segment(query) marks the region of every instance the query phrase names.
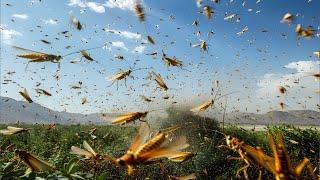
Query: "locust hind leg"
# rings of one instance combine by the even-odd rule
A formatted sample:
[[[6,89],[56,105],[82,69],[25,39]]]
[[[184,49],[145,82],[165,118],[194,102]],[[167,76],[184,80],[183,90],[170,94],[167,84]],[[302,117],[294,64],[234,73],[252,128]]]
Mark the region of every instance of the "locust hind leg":
[[[133,166],[129,165],[127,166],[128,170],[128,174],[129,176],[133,174],[134,168],[133,170]]]
[[[318,176],[314,173],[314,169],[308,158],[304,158],[296,167],[295,170],[295,174],[296,172],[297,176],[300,176],[303,171],[304,168],[307,167],[309,174],[315,179],[319,179],[319,177],[316,177]]]
[[[245,160],[244,160],[246,164],[246,165],[241,168],[238,170],[237,169],[236,176],[238,178],[242,177],[240,176],[240,172],[243,171],[244,175],[246,180],[249,180],[247,172],[248,167],[250,166],[249,162],[248,162]]]
[[[139,121],[143,122],[147,122],[147,121],[140,118]]]
[[[25,67],[25,71],[27,71],[30,61],[28,62],[27,63]]]
[[[106,87],[111,87],[116,81],[114,81],[108,86]]]
[[[262,170],[259,170],[259,175],[258,180],[262,180]]]

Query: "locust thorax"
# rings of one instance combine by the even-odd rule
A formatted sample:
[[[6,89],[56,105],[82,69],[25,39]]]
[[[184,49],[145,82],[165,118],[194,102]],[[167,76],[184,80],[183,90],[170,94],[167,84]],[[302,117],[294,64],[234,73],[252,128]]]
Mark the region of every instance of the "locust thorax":
[[[135,160],[135,158],[133,152],[130,150],[128,150],[126,154],[125,154],[121,157],[118,159],[117,158],[117,163],[122,166],[129,165],[127,164],[132,164]]]

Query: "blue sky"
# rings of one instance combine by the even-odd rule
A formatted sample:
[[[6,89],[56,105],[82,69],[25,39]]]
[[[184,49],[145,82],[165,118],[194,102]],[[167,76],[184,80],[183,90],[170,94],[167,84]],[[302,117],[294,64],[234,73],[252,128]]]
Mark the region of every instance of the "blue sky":
[[[194,0],[183,0],[141,1],[146,13],[146,22],[140,23],[133,10],[134,0],[83,1],[79,0],[63,1],[37,1],[23,0],[15,2],[3,0],[1,4],[1,83],[8,79],[17,83],[1,84],[1,96],[7,96],[22,101],[19,91],[26,88],[35,102],[53,109],[84,113],[124,111],[139,111],[167,107],[176,101],[175,106],[195,106],[211,99],[211,89],[214,85],[213,81],[220,80],[222,94],[239,90],[228,98],[229,111],[265,112],[272,110],[279,110],[278,103],[283,102],[287,105],[285,110],[300,109],[316,109],[319,102],[319,94],[314,92],[320,85],[313,77],[307,76],[307,72],[319,72],[319,60],[312,53],[320,50],[319,34],[315,33],[315,37],[298,39],[294,30],[296,25],[311,26],[319,32],[320,20],[320,1],[246,1],[222,1],[218,4],[205,0],[199,8]],[[27,60],[14,57],[20,53],[12,49],[12,45],[55,54],[65,54],[82,49],[99,46],[105,43],[109,44],[107,48],[89,51],[96,62],[87,62],[78,54],[65,57],[61,62],[60,81],[55,81],[54,76],[58,65],[50,63],[40,63],[30,64],[28,70],[24,70]],[[135,68],[151,68],[162,76],[170,89],[166,92],[159,90],[154,82],[146,79],[149,70],[134,71],[127,81],[127,88],[121,80],[117,91],[116,85],[110,87],[109,77],[121,69],[129,69],[136,62]],[[156,51],[160,54],[162,49],[170,57],[174,56],[183,61],[184,68],[192,72],[173,67],[166,68],[159,55],[154,58],[144,54]],[[69,23],[72,15],[79,19],[84,26],[84,30],[78,31]],[[37,82],[41,82],[40,88],[45,89],[52,93],[51,97],[39,96],[34,89]],[[291,24],[279,22],[287,11],[296,16]],[[209,19],[201,12],[205,5],[212,6],[214,13],[213,18]],[[240,18],[240,22],[224,20],[225,14],[237,13]],[[202,41],[206,41],[209,49],[206,53],[198,47],[189,47]],[[283,96],[277,92],[277,85],[287,85],[288,93]],[[143,102],[139,96],[143,94],[148,97],[155,97],[151,103]],[[145,44],[147,34],[156,40],[156,45]],[[79,81],[83,81],[83,88],[79,90],[70,89]],[[249,30],[239,37],[237,33],[247,26]],[[114,58],[115,55],[123,55],[126,61],[120,61]],[[63,31],[68,31],[71,36],[67,38],[60,34]],[[81,100],[85,96],[89,103],[81,106]],[[199,26],[191,26],[194,20],[199,21]],[[42,43],[41,39],[51,41],[50,45]],[[208,31],[213,31],[214,35],[210,37],[206,35]],[[70,64],[72,60],[81,61],[76,64]],[[16,71],[14,75],[8,75],[8,71]],[[122,34],[110,33],[111,29]],[[299,85],[292,82],[299,78]],[[196,35],[198,31],[202,32],[200,37]],[[169,95],[168,101],[162,98]]]

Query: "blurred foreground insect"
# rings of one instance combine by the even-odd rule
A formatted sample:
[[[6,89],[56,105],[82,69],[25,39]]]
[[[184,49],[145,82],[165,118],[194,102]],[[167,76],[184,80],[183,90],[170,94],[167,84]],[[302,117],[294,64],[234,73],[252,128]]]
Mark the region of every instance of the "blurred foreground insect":
[[[22,133],[27,132],[30,130],[28,129],[15,127],[9,126],[7,126],[7,129],[4,129],[0,130],[0,134],[7,135],[12,135]]]
[[[310,37],[314,35],[316,31],[317,30],[315,30],[310,26],[304,29],[301,24],[297,24],[295,31],[297,33],[298,37]]]
[[[214,131],[223,135],[226,141],[226,145],[221,145],[218,147],[225,147],[232,150],[236,152],[241,156],[239,157],[231,157],[227,159],[234,160],[242,160],[245,162],[245,166],[241,167],[236,173],[236,177],[240,179],[240,172],[242,171],[244,175],[245,179],[249,179],[247,171],[248,167],[252,164],[256,166],[256,167],[260,167],[260,163],[263,163],[264,160],[269,161],[273,161],[273,158],[265,155],[261,148],[256,148],[246,144],[245,142],[235,137],[230,136],[223,133],[219,131]],[[259,179],[261,179],[262,172],[263,171],[259,170]],[[270,169],[270,167],[266,166],[264,167]],[[261,154],[263,154],[263,159],[261,155]]]
[[[307,167],[309,174],[316,180],[320,178],[314,173],[314,169],[309,159],[305,158],[299,163],[294,167],[292,166],[291,161],[284,143],[283,138],[281,131],[278,131],[278,141],[277,145],[274,141],[274,137],[273,135],[270,131],[269,134],[269,142],[273,153],[274,159],[274,160],[269,159],[265,159],[265,155],[261,154],[262,158],[264,161],[259,161],[260,165],[264,167],[272,173],[274,174],[275,178],[275,179],[279,180],[300,179],[303,171],[305,167]]]
[[[137,1],[136,1],[134,5],[134,9],[137,17],[139,18],[140,22],[144,22],[145,20],[145,13],[143,8],[141,4]]]
[[[28,103],[32,103],[33,101],[29,95],[26,89],[24,89],[24,90],[19,92],[19,93]]]
[[[55,167],[48,162],[45,161],[40,159],[34,155],[31,154],[26,151],[22,150],[15,150],[15,155],[27,165],[31,170],[32,171],[37,171],[35,172],[42,171],[50,171],[55,169]]]
[[[314,55],[319,59],[320,59],[320,50],[318,51],[313,52]]]
[[[203,10],[203,14],[204,14],[209,18],[207,19],[211,19],[214,12],[210,6],[204,6]]]
[[[83,146],[86,150],[79,148],[75,146],[72,146],[71,149],[71,153],[74,154],[81,156],[84,156],[85,158],[85,160],[100,160],[101,158],[100,154],[96,153],[93,149],[87,142],[88,141],[84,141],[83,144]]]
[[[110,160],[117,165],[123,166],[127,166],[129,175],[133,174],[133,166],[140,164],[147,164],[159,162],[157,159],[162,158],[167,158],[174,162],[182,162],[186,160],[194,154],[190,152],[181,152],[180,150],[187,148],[189,145],[186,140],[186,136],[181,136],[177,138],[172,141],[169,141],[165,133],[160,132],[156,133],[153,137],[149,139],[150,131],[149,127],[147,123],[143,123],[140,127],[139,133],[136,136],[128,150],[123,156],[117,159],[110,157],[105,157],[105,159]]]
[[[283,17],[281,21],[281,22],[286,23],[291,23],[293,21],[294,17],[291,13],[286,13]]]

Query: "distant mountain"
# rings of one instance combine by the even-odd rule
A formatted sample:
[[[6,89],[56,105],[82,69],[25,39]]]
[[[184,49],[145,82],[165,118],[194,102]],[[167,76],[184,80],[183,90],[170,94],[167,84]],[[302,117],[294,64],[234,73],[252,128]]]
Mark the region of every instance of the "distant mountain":
[[[261,125],[276,124],[282,124],[303,125],[320,125],[320,112],[315,111],[311,110],[293,110],[289,111],[271,111],[267,113],[263,114],[245,113],[241,112],[237,113],[229,113],[226,118],[225,122],[235,124],[233,123],[240,124],[257,124]]]
[[[17,121],[27,123],[43,123],[48,124],[48,123],[71,124],[78,124],[93,123],[98,124],[102,123],[104,124],[108,124],[108,121],[101,119],[101,115],[97,113],[87,115],[78,113],[72,113],[55,111],[48,108],[42,106],[36,103],[29,103],[22,101],[17,101],[11,98],[5,97],[0,97],[0,123],[13,123]],[[111,117],[115,114],[107,114],[107,117]]]
[[[78,113],[72,113],[55,111],[48,108],[42,106],[36,103],[29,103],[22,101],[17,101],[13,99],[6,97],[0,97],[0,123],[14,123],[18,121],[26,123],[42,123],[79,124],[86,124],[90,123],[101,124],[109,124],[108,119],[115,117],[116,113],[109,113],[102,119],[101,115],[97,113],[91,114],[86,115]],[[271,111],[265,114],[246,113],[242,112],[234,113],[228,113],[225,120],[225,123],[234,124],[254,124],[258,125],[277,124],[309,125],[320,125],[320,112],[315,111],[311,110],[296,110],[292,111]],[[215,114],[208,114],[207,117],[214,117],[221,122],[222,116],[223,115]]]

